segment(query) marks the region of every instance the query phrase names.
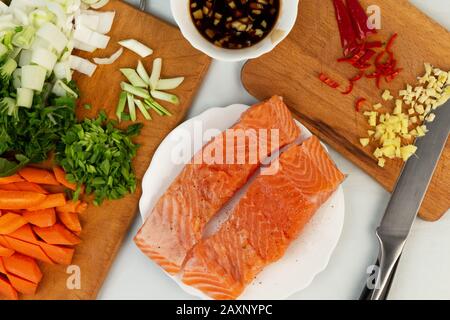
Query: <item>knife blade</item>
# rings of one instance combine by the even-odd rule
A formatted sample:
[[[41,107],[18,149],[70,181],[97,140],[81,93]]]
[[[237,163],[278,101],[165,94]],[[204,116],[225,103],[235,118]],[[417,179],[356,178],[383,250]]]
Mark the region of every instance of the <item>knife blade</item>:
[[[436,116],[434,121],[427,124],[429,132],[426,136],[416,139],[417,152],[406,163],[399,178],[384,215],[376,233],[380,246],[380,252],[374,269],[375,274],[374,281],[366,284],[360,299],[369,300],[386,299],[391,281],[406,241],[419,210],[432,177],[449,135],[450,129],[450,101],[448,101],[434,112]]]

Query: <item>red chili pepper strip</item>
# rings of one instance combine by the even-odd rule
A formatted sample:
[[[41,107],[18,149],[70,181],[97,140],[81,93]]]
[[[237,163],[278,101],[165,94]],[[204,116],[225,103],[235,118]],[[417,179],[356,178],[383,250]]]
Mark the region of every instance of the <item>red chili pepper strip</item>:
[[[363,71],[360,72],[348,81],[352,82],[356,82],[358,81],[363,77],[364,73]]]
[[[384,56],[385,55],[385,51],[380,52],[376,57],[375,60],[375,65],[377,66],[381,65],[381,60]]]
[[[338,88],[340,86],[339,83],[329,78],[329,77],[322,73],[319,74],[319,79],[324,83],[328,85],[330,87],[334,89]]]
[[[368,18],[365,10],[362,6],[358,0],[346,0],[346,3],[351,16],[354,28],[356,32],[357,37],[361,40],[366,39],[368,35],[376,33],[376,29],[371,29],[367,26]]]
[[[350,16],[346,6],[342,0],[333,0],[335,10],[336,18],[338,25],[340,33],[341,40],[341,44],[344,51],[344,56],[347,56],[353,51],[357,48],[357,37],[354,30],[351,17]]]
[[[347,95],[351,93],[353,90],[354,86],[354,82],[350,81],[348,88],[344,91],[342,91],[340,92],[344,95]]]
[[[388,42],[386,46],[386,49],[385,49],[388,53],[392,53],[392,48],[393,44],[398,36],[398,33],[396,33],[392,35]]]
[[[364,43],[364,47],[367,49],[377,48],[381,48],[383,45],[384,44],[380,41],[371,41],[373,42],[368,42]]]
[[[376,53],[374,50],[368,49],[361,58],[357,61],[359,65],[360,64],[366,64],[366,62],[370,60]]]
[[[359,98],[356,102],[355,104],[355,108],[358,113],[362,108],[362,107],[367,100],[368,99],[363,98]]]

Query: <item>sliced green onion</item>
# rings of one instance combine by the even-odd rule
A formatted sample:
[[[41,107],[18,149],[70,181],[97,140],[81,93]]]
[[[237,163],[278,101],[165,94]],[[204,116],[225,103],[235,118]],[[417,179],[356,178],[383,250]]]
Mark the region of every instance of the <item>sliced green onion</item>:
[[[126,39],[128,40],[123,40],[118,42],[120,45],[134,52],[143,58],[147,57],[153,53],[153,50],[136,40],[132,39]]]
[[[172,114],[165,108],[153,99],[151,97],[150,99],[146,99],[145,102],[159,114],[162,115],[172,116]]]
[[[164,116],[164,113],[152,103],[153,102],[147,99],[145,99],[144,102],[145,104],[155,111],[158,115],[163,116]]]
[[[143,81],[149,85],[150,83],[150,77],[147,72],[144,66],[140,60],[139,59],[137,68],[136,70],[138,74]]]
[[[153,98],[169,102],[173,104],[177,105],[180,103],[179,98],[175,95],[167,93],[160,91],[155,90],[151,90],[151,94]]]
[[[150,95],[146,89],[135,87],[125,82],[121,82],[121,88],[122,90],[144,99],[149,99],[150,97]]]
[[[21,83],[23,88],[33,89],[39,92],[42,91],[44,84],[46,76],[46,69],[40,66],[36,65],[28,65],[22,67]]]
[[[122,73],[134,87],[146,88],[148,86],[147,85],[144,81],[138,74],[136,71],[136,70],[129,68],[123,68],[119,70],[122,72]]]
[[[158,90],[170,90],[175,89],[184,81],[184,77],[175,77],[177,78],[165,79],[161,79],[158,81],[155,89]]]
[[[136,116],[135,104],[135,100],[132,94],[128,93],[127,94],[127,101],[129,110],[130,118],[132,121],[136,121],[137,117]]]
[[[151,116],[150,115],[142,102],[142,101],[135,99],[134,102],[138,107],[141,112],[146,120],[152,120]]]
[[[127,93],[123,91],[120,93],[119,100],[116,110],[116,115],[119,121],[119,123],[122,119],[122,114],[124,110],[127,99]]]
[[[20,107],[31,108],[33,101],[34,91],[30,89],[24,88],[18,88],[17,90],[17,94],[16,105]]]
[[[156,86],[160,78],[162,66],[162,59],[160,58],[156,58],[153,62],[153,66],[152,71],[149,82],[150,87],[152,90],[156,89]]]

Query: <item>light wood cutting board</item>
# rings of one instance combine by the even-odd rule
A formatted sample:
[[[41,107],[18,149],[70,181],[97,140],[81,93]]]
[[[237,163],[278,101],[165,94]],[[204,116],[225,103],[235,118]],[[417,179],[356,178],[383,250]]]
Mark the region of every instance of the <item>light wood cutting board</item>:
[[[94,299],[101,286],[126,233],[136,214],[141,193],[140,183],[155,150],[163,139],[184,117],[198,88],[201,83],[210,63],[210,59],[193,48],[182,36],[178,29],[165,23],[122,2],[113,0],[101,10],[117,12],[112,31],[110,44],[106,50],[98,50],[92,54],[76,52],[83,57],[109,56],[119,48],[117,42],[122,39],[133,38],[143,42],[154,49],[153,55],[141,61],[150,70],[154,58],[159,57],[163,58],[162,77],[184,76],[186,80],[174,93],[180,97],[182,103],[178,106],[162,103],[173,113],[172,117],[161,117],[152,112],[153,121],[145,121],[139,113],[138,120],[145,124],[140,136],[134,140],[141,145],[133,164],[139,181],[136,193],[120,200],[104,202],[100,207],[90,206],[82,216],[83,230],[81,234],[82,243],[76,247],[73,265],[79,266],[81,273],[81,290],[67,290],[66,282],[69,276],[65,266],[54,266],[42,265],[44,276],[36,295],[23,297],[27,299]],[[75,76],[82,94],[78,108],[78,115],[80,119],[84,117],[95,117],[100,109],[105,109],[111,118],[115,118],[114,114],[120,91],[119,83],[123,80],[119,70],[120,67],[136,67],[139,57],[126,49],[124,53],[114,65],[100,66],[92,78],[80,75]],[[87,111],[82,107],[86,103],[92,104],[92,109]]]
[[[243,68],[242,79],[247,91],[260,100],[274,94],[282,95],[296,117],[313,132],[368,173],[388,190],[392,191],[402,167],[402,161],[388,161],[385,168],[379,168],[372,154],[374,147],[364,149],[359,143],[359,138],[367,135],[368,125],[363,113],[356,113],[354,108],[355,100],[359,97],[366,97],[371,104],[380,102],[382,90],[377,89],[372,78],[359,81],[351,95],[345,96],[321,83],[318,79],[318,73],[323,72],[346,86],[346,80],[356,73],[350,65],[336,63],[336,59],[342,56],[339,32],[331,0],[321,1],[319,6],[316,0],[300,0],[299,16],[292,32],[286,40],[270,53],[260,58],[248,62]],[[383,88],[395,93],[407,83],[416,84],[416,76],[424,74],[423,62],[429,62],[444,70],[450,70],[450,32],[431,20],[405,0],[394,1],[386,0],[369,1],[363,0],[362,5],[376,4],[381,8],[382,20],[382,29],[377,36],[382,40],[387,40],[394,32],[398,32],[399,36],[394,49],[400,65],[404,70],[396,80]],[[450,140],[448,142],[420,211],[420,217],[432,221],[439,219],[450,207]]]

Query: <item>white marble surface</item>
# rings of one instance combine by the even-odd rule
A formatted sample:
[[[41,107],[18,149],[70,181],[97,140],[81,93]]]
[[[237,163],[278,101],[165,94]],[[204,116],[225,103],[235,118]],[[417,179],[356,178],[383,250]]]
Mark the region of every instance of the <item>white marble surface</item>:
[[[364,283],[366,267],[373,262],[377,254],[378,248],[374,233],[387,204],[390,195],[361,170],[335,152],[331,152],[340,169],[349,176],[344,184],[346,200],[346,219],[343,232],[339,243],[326,270],[320,274],[307,289],[292,296],[291,299],[354,299],[358,297]],[[428,223],[417,219],[402,257],[390,295],[390,299],[450,299],[450,254],[448,248],[450,244],[450,215],[447,215],[437,223]],[[138,216],[129,232],[99,295],[99,299],[192,299],[139,251],[131,240],[141,224],[141,218]],[[246,93],[240,82],[240,71],[243,63],[226,63],[214,61],[200,91],[188,116],[193,116],[210,107],[225,106],[234,103],[251,103],[255,100]],[[450,0],[413,0],[412,3],[450,30]],[[149,0],[147,11],[173,24],[168,0]],[[137,4],[139,0],[131,0],[128,2]]]

